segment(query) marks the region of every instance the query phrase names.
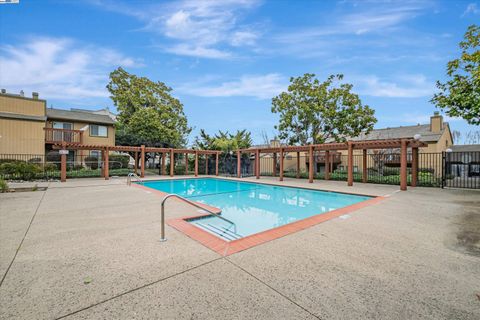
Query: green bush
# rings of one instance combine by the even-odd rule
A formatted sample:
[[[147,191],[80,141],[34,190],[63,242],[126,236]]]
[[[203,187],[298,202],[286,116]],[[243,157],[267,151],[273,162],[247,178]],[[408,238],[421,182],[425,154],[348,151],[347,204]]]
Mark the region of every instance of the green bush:
[[[6,181],[0,178],[0,193],[3,193],[8,191],[9,189],[8,185]]]
[[[4,163],[0,165],[0,175],[16,179],[27,180],[31,180],[35,179],[38,174],[42,173],[42,169],[38,165],[24,162],[20,162],[18,163]]]
[[[114,154],[110,155],[109,156],[109,169],[115,169],[128,168],[129,160],[130,162],[130,156],[128,155]]]
[[[0,164],[7,163],[24,163],[25,161],[14,159],[10,159],[6,158],[4,159],[0,159]]]

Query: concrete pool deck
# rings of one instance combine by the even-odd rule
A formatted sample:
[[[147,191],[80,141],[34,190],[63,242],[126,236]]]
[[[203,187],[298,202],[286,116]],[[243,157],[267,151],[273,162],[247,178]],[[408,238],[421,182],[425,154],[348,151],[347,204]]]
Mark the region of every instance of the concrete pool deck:
[[[273,178],[261,178],[260,182],[380,196],[388,195],[387,199],[376,204],[232,255],[224,257],[166,225],[167,242],[160,243],[159,238],[161,197],[147,190],[125,186],[126,178],[113,178],[108,181],[100,179],[72,179],[65,183],[50,182],[46,191],[0,194],[0,319],[333,319],[480,319],[480,249],[479,245],[480,213],[480,192],[472,190],[445,190],[433,188],[411,188],[406,192],[397,192],[398,186],[378,185],[357,183],[348,188],[345,182],[319,181],[309,184],[304,180],[286,179],[282,183]],[[183,202],[172,201],[167,204],[167,219],[194,215],[197,211]]]

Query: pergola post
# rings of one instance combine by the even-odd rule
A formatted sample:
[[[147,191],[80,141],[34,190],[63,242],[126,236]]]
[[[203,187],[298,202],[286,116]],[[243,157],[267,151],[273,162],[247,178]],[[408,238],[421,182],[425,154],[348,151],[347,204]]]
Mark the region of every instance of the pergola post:
[[[140,177],[143,178],[145,174],[145,145],[141,145],[141,173]]]
[[[105,176],[105,171],[104,167],[105,159],[105,151],[103,150],[101,150],[101,161],[100,166],[101,170],[100,175],[103,179]]]
[[[274,152],[273,155],[273,177],[277,176],[276,175],[276,169],[277,157],[277,153]]]
[[[209,154],[205,153],[205,175],[208,175],[209,171],[208,173],[208,155]]]
[[[67,159],[67,155],[63,153],[61,155],[61,182],[66,182],[66,177],[67,163],[66,165]],[[66,147],[65,142],[63,142],[62,145],[62,150],[67,150],[65,149]]]
[[[162,158],[161,169],[161,173],[162,175],[166,175],[166,153],[164,152],[162,152]]]
[[[363,183],[367,183],[368,176],[367,165],[367,149],[363,149],[362,152],[362,181]]]
[[[238,149],[237,154],[237,177],[240,178],[241,176],[241,153]]]
[[[173,149],[170,149],[170,177],[173,177],[174,175],[174,153]]]
[[[283,181],[284,167],[284,149],[282,148],[280,148],[280,168],[279,177],[279,181]]]
[[[218,176],[219,174],[219,154],[217,151],[215,161],[215,175]]]
[[[329,180],[330,178],[330,154],[329,150],[326,150],[325,153],[324,173],[324,176],[325,180]]]
[[[258,149],[257,149],[255,153],[255,165],[256,175],[256,179],[259,179],[260,177],[260,153]]]
[[[194,173],[196,178],[198,175],[198,152],[196,149],[195,154],[194,172],[195,171]]]
[[[407,190],[407,141],[404,139],[401,140],[400,169],[400,190],[404,191]]]
[[[296,160],[297,158],[296,165],[296,178],[299,179],[300,177],[300,152],[296,152]]]
[[[347,175],[348,173],[347,181],[347,185],[349,186],[353,186],[353,145],[351,141],[348,141],[348,166]]]
[[[185,153],[185,175],[188,175],[188,153]]]
[[[135,152],[134,155],[134,173],[137,174],[138,168],[138,152]]]
[[[313,183],[314,172],[313,163],[313,147],[314,146],[310,145],[309,150],[309,183]]]
[[[418,176],[418,149],[419,148],[415,147],[413,148],[412,149],[412,157],[411,176],[411,185],[412,187],[416,187],[417,186]]]
[[[105,151],[105,155],[104,170],[104,176],[105,180],[109,180],[109,151],[108,146]]]

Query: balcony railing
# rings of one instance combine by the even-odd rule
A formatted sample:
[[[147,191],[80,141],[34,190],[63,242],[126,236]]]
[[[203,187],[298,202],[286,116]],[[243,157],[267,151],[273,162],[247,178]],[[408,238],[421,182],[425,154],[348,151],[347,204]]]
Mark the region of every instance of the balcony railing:
[[[81,130],[58,129],[54,128],[44,128],[45,132],[45,143],[59,143],[63,142],[72,143],[82,144],[83,140],[83,131]]]

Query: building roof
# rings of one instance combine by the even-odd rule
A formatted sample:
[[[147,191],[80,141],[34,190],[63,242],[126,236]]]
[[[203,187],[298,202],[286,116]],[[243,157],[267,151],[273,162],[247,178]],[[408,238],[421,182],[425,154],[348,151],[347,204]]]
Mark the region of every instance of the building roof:
[[[372,130],[369,134],[362,133],[357,137],[350,139],[354,141],[365,140],[379,140],[390,139],[413,138],[417,134],[421,135],[420,141],[425,142],[437,142],[440,138],[447,127],[449,123],[444,123],[443,129],[439,132],[430,132],[430,124],[417,125],[409,126],[402,126],[389,128],[377,129]]]
[[[453,151],[456,152],[480,152],[480,144],[471,144],[469,145],[453,145],[449,148]]]
[[[79,111],[74,111],[59,109],[47,108],[47,118],[49,119],[66,120],[84,122],[88,123],[109,124],[115,124],[115,121],[106,115],[93,113],[89,112]]]

